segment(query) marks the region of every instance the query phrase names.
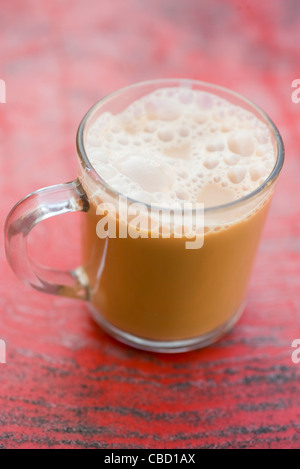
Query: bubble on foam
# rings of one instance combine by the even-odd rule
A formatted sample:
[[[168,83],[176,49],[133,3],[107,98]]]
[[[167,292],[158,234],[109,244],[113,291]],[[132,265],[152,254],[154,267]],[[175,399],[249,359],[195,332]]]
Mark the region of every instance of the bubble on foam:
[[[123,135],[118,138],[118,143],[121,145],[128,145],[129,143],[129,138],[125,135]]]
[[[137,119],[141,118],[141,117],[144,113],[144,109],[143,105],[139,104],[134,104],[132,108],[132,112],[133,118],[137,120]]]
[[[237,184],[241,183],[244,179],[246,175],[247,171],[247,167],[238,165],[229,170],[227,174],[228,178],[233,184]]]
[[[146,122],[145,126],[144,127],[144,131],[147,132],[152,133],[156,131],[157,127],[155,122]]]
[[[116,176],[117,172],[115,168],[109,165],[100,165],[100,164],[96,166],[97,171],[101,178],[108,181],[109,180]]]
[[[181,178],[185,179],[189,177],[189,171],[188,173],[187,169],[182,168],[178,168],[176,171],[176,174]]]
[[[251,192],[263,182],[274,166],[275,158],[270,132],[267,126],[252,114],[222,99],[207,93],[186,88],[172,89],[165,88],[154,92],[138,100],[119,114],[103,113],[88,130],[85,143],[89,159],[97,172],[114,189],[138,201],[165,206],[175,201],[182,205],[185,201],[196,202],[202,197],[212,205],[220,205]]]
[[[224,157],[224,161],[227,165],[231,166],[237,164],[239,160],[239,156],[236,154],[226,154]]]
[[[131,112],[126,113],[128,114],[121,114],[118,119],[118,123],[121,127],[123,131],[124,131],[128,134],[133,135],[131,134],[136,134],[137,130],[136,120],[133,116]]]
[[[178,141],[176,146],[176,143],[169,147],[164,149],[164,154],[169,157],[175,159],[181,159],[186,160],[190,158],[191,148],[189,144],[179,144],[179,142]],[[174,164],[176,164],[176,161],[173,161]]]
[[[213,106],[213,100],[212,95],[208,94],[210,93],[199,92],[196,97],[196,104],[202,109],[208,110],[212,108]]]
[[[264,144],[268,143],[269,140],[267,134],[266,130],[264,133],[261,129],[257,129],[254,133],[255,138],[256,138],[259,143]]]
[[[149,192],[134,190],[134,188],[130,194],[130,198],[138,202],[141,202],[147,204],[152,204],[158,201],[157,200],[157,199],[153,193],[150,194]]]
[[[91,150],[89,154],[91,159],[94,161],[96,161],[98,163],[108,163],[109,161],[109,153],[106,151],[95,149],[97,150]]]
[[[191,89],[181,89],[178,94],[178,96],[179,100],[182,104],[187,105],[192,103],[194,99],[194,95]]]
[[[224,120],[225,118],[225,114],[224,110],[220,109],[217,110],[213,112],[213,117],[216,121],[220,122]]]
[[[145,143],[149,143],[153,140],[152,137],[153,136],[147,135],[143,135],[143,140]]]
[[[190,196],[189,193],[182,189],[176,191],[176,195],[179,200],[189,201],[190,200]]]
[[[211,169],[215,168],[218,164],[219,162],[219,158],[216,156],[210,156],[205,159],[203,163],[206,168]]]
[[[265,165],[261,163],[256,163],[256,164],[251,166],[250,169],[250,176],[252,181],[256,181],[260,178],[266,175],[267,171],[267,169]]]
[[[224,150],[224,143],[221,141],[210,141],[206,146],[206,150],[210,152],[213,152],[220,151]]]
[[[174,138],[174,134],[172,130],[167,128],[166,128],[158,131],[158,135],[161,141],[162,140],[164,142],[169,142],[173,140]]]
[[[111,128],[111,132],[113,132],[115,134],[119,133],[120,131],[121,133],[121,127],[118,125],[113,125]]]
[[[261,156],[265,155],[266,151],[266,150],[265,146],[260,144],[261,145],[257,145],[256,150],[256,154],[257,156]]]
[[[196,112],[193,117],[195,121],[199,124],[203,124],[207,122],[209,117],[208,117],[207,113],[201,112]]]
[[[236,132],[232,132],[228,138],[228,146],[231,151],[242,156],[249,156],[254,152],[255,146],[253,138],[250,132],[246,130],[240,130]]]
[[[108,128],[111,124],[113,120],[114,117],[112,113],[108,112],[103,112],[98,118],[93,127],[90,128],[89,135],[93,129],[94,128],[97,133],[97,131],[101,131],[105,128]]]
[[[92,134],[89,134],[87,137],[87,144],[91,146],[92,147],[96,147],[100,144],[100,140],[99,136],[96,136]]]
[[[262,159],[267,166],[270,171],[273,167],[275,162],[274,161],[274,156],[268,152],[267,154],[262,157]]]
[[[113,142],[114,141],[114,137],[113,134],[109,133],[106,133],[104,139],[105,137],[105,140],[109,142]]]
[[[145,104],[145,108],[147,116],[150,120],[172,121],[176,119],[180,116],[181,111],[176,101],[171,98],[163,97],[154,97],[153,99],[147,100]]]
[[[178,134],[182,137],[188,137],[190,133],[189,129],[185,127],[182,127],[178,129]]]
[[[233,130],[233,123],[229,121],[230,122],[223,122],[221,126],[221,131],[224,132],[228,132]]]
[[[172,187],[174,180],[174,175],[170,168],[163,163],[149,161],[142,156],[128,156],[117,163],[117,167],[121,172],[123,174],[140,186],[144,190],[150,192],[168,192]]]

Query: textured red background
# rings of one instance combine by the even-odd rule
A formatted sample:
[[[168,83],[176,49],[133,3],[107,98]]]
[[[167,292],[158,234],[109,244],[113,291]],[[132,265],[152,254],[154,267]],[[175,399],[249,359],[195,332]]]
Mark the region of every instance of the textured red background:
[[[300,76],[300,5],[298,1],[216,0],[177,0],[43,1],[33,0],[8,2],[0,0],[0,77],[7,83],[7,104],[0,104],[0,268],[0,337],[7,343],[7,365],[0,365],[0,445],[4,448],[138,448],[275,448],[300,447],[299,366],[291,362],[291,342],[300,336],[300,232],[299,151],[300,106],[291,102],[291,82]],[[246,311],[236,328],[218,344],[207,349],[177,356],[166,356],[140,352],[119,344],[97,328],[90,318],[84,303],[44,295],[26,288],[13,275],[4,258],[2,225],[11,206],[27,193],[44,186],[73,179],[76,174],[75,135],[78,123],[89,107],[102,96],[120,87],[145,79],[176,76],[194,78],[217,83],[242,93],[263,107],[279,127],[286,146],[286,164],[281,176],[251,280]],[[41,261],[56,267],[73,268],[79,261],[79,215],[68,215],[44,223],[36,229],[31,238],[31,253]]]

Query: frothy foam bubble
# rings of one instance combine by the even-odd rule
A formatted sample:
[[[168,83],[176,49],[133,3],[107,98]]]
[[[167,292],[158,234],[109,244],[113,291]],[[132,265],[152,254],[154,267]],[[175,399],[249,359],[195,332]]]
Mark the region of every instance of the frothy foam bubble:
[[[269,128],[253,114],[227,101],[209,93],[183,88],[163,88],[143,97],[129,106],[120,114],[103,113],[88,130],[85,143],[86,149],[90,162],[98,174],[115,190],[133,199],[147,203],[163,201],[164,205],[185,202],[197,203],[202,202],[207,206],[218,205],[235,200],[256,189],[272,170],[276,161]]]

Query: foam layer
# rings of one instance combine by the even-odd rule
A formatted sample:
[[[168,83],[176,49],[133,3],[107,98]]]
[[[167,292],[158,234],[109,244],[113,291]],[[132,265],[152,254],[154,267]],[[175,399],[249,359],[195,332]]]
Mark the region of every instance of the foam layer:
[[[253,114],[214,95],[185,88],[164,88],[156,91],[136,101],[119,114],[103,113],[88,130],[85,143],[87,154],[92,165],[99,175],[115,190],[138,201],[165,205],[186,202],[203,202],[206,206],[219,205],[239,198],[256,189],[270,173],[275,163],[275,156],[269,128]]]

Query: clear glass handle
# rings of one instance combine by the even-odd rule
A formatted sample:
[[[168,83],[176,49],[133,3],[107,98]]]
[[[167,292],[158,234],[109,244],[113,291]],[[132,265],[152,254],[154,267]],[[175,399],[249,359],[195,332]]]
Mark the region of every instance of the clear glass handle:
[[[87,277],[83,268],[79,267],[71,271],[60,271],[39,265],[29,258],[27,247],[27,239],[30,232],[38,223],[51,217],[69,212],[81,211],[86,212],[89,208],[89,204],[87,196],[78,179],[74,181],[45,188],[32,193],[20,201],[11,211],[7,218],[5,226],[5,243],[7,258],[12,268],[18,277],[26,284],[31,286],[40,291],[47,293],[67,296],[87,300],[89,297],[89,287]]]

